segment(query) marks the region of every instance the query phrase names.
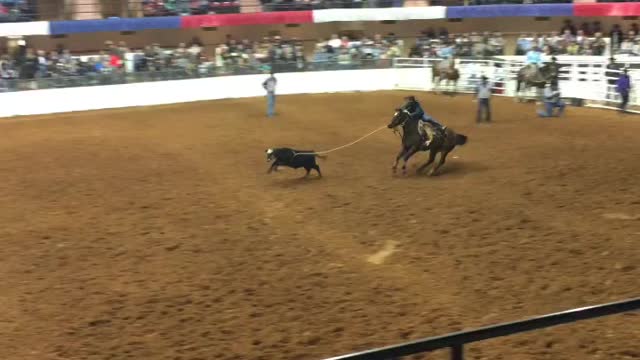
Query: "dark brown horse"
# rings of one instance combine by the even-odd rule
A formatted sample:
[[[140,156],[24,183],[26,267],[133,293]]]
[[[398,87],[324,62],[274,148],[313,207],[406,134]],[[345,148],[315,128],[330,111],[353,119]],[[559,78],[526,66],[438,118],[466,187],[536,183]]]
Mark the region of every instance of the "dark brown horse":
[[[387,127],[394,130],[398,127],[402,126],[402,144],[400,152],[397,156],[392,169],[395,174],[400,157],[404,162],[402,167],[403,175],[406,175],[406,166],[409,159],[415,154],[420,151],[429,151],[429,158],[428,162],[418,168],[417,172],[420,173],[433,163],[437,154],[441,153],[440,159],[437,165],[434,166],[429,173],[430,176],[436,175],[438,170],[445,162],[447,155],[458,145],[464,145],[467,141],[467,137],[461,134],[457,134],[448,127],[445,131],[446,135],[443,137],[432,133],[432,140],[427,148],[425,144],[425,138],[422,134],[420,127],[423,126],[419,119],[414,119],[407,110],[397,109],[391,121]]]

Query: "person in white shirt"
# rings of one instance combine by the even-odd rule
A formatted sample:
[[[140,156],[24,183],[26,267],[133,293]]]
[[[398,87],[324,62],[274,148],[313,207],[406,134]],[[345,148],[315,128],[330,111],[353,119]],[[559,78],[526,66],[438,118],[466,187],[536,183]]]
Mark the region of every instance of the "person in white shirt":
[[[338,36],[337,34],[333,34],[331,37],[331,39],[327,42],[329,46],[330,46],[334,49],[337,49],[341,47],[342,45],[342,41]]]
[[[538,114],[541,117],[559,117],[563,114],[565,107],[565,103],[561,100],[557,82],[552,82],[551,84],[547,84],[544,93],[544,111],[539,111]],[[553,113],[556,108],[558,109],[556,116]]]
[[[270,72],[270,77],[265,80],[262,85],[267,92],[267,98],[268,104],[267,117],[273,117],[275,113],[275,104],[276,98],[275,91],[277,82],[272,69]]]
[[[491,122],[490,98],[491,96],[491,86],[488,81],[487,77],[483,75],[479,84],[476,89],[475,98],[477,98],[478,106],[476,122],[479,123],[483,121],[487,122]]]

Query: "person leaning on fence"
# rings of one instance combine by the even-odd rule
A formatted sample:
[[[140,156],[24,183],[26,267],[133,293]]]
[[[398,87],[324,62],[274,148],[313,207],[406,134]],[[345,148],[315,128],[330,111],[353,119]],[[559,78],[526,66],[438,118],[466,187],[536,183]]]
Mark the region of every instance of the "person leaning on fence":
[[[621,100],[619,110],[625,113],[627,106],[629,99],[629,95],[631,87],[631,83],[627,68],[625,68],[620,76],[617,81],[616,86],[616,91],[620,94]]]
[[[478,104],[478,108],[477,113],[476,122],[480,123],[481,121],[491,122],[490,98],[491,96],[491,84],[489,84],[487,76],[482,75],[480,84],[476,87],[476,92],[474,97],[477,98]]]
[[[539,117],[559,117],[563,114],[565,107],[565,103],[561,100],[560,93],[557,82],[552,82],[551,84],[547,84],[544,93],[544,111],[538,112]],[[558,114],[554,115],[554,110],[558,109],[557,113]]]
[[[605,76],[607,80],[607,94],[606,96],[607,100],[615,100],[614,91],[616,87],[618,77],[619,78],[621,66],[615,62],[615,58],[613,56],[609,58],[609,62],[606,66]]]
[[[267,92],[267,97],[268,105],[267,116],[272,117],[274,116],[276,96],[275,94],[275,90],[277,83],[277,81],[274,75],[273,71],[270,71],[270,77],[265,80],[262,85]]]

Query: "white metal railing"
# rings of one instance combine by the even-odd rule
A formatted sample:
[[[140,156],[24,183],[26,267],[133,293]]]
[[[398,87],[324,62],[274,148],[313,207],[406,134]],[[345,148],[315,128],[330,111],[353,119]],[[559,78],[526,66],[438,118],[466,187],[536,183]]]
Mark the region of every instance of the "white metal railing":
[[[516,80],[518,71],[524,66],[524,56],[504,56],[491,59],[456,59],[456,66],[460,73],[460,78],[455,90],[450,86],[442,86],[436,89],[432,81],[432,74],[431,70],[435,63],[441,60],[428,58],[420,59],[412,59],[400,58],[394,59],[393,66],[397,69],[415,69],[410,73],[398,72],[397,88],[428,91],[435,90],[447,90],[461,92],[473,92],[483,75],[488,78],[496,95],[507,96],[536,96],[535,89],[525,94],[516,94]],[[558,63],[562,66],[559,73],[559,87],[563,97],[585,99],[588,106],[613,107],[619,102],[619,96],[613,83],[617,78],[618,70],[607,69],[608,57],[597,57],[557,56]],[[629,105],[640,106],[640,98],[633,89],[635,82],[640,80],[640,59],[632,57],[621,57],[616,59],[616,63],[620,66],[635,66],[639,69],[630,68],[629,73],[632,84]],[[607,73],[615,73],[616,77],[607,77]],[[418,70],[422,75],[416,76]]]

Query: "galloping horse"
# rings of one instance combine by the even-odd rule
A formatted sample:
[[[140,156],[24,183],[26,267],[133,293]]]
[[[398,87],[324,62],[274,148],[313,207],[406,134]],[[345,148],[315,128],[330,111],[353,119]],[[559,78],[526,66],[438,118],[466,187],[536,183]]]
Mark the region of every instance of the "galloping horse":
[[[531,88],[536,88],[538,98],[542,98],[542,90],[548,82],[557,81],[560,67],[559,65],[551,63],[546,63],[537,70],[533,66],[527,65],[519,70],[517,76],[517,97],[518,101],[522,101],[521,90]]]
[[[425,146],[425,138],[422,134],[420,127],[422,124],[419,119],[414,119],[407,110],[400,109],[396,109],[394,116],[387,127],[395,130],[397,127],[402,126],[402,144],[400,153],[397,156],[392,169],[395,174],[400,157],[404,162],[402,167],[403,175],[406,175],[406,169],[407,161],[415,154],[420,151],[430,151],[428,162],[418,168],[417,172],[420,173],[433,163],[437,154],[441,153],[440,159],[437,165],[431,169],[428,175],[431,176],[435,175],[440,167],[445,163],[446,157],[457,145],[464,145],[467,141],[467,137],[461,134],[457,134],[449,128],[445,129],[446,135],[444,138],[440,135],[436,135],[432,134],[432,140],[429,146]]]
[[[434,89],[440,88],[440,83],[442,80],[446,80],[446,85],[448,86],[450,82],[453,82],[455,92],[460,75],[459,71],[455,67],[455,62],[453,58],[446,60],[442,60],[433,64],[432,71],[432,81],[434,85]]]

